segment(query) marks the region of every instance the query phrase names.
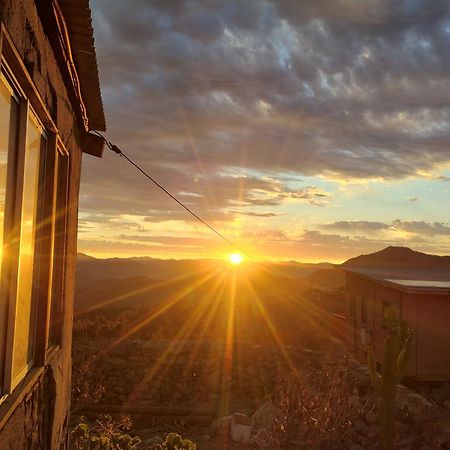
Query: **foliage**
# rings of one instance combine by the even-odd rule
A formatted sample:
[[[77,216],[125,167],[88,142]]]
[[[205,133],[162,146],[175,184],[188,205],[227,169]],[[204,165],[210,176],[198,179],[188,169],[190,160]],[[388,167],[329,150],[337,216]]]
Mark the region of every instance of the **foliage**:
[[[378,409],[379,421],[381,429],[381,441],[383,450],[391,450],[394,448],[395,432],[395,409],[396,387],[403,377],[406,369],[410,348],[410,344],[413,334],[404,321],[398,319],[395,312],[392,308],[388,308],[385,313],[384,320],[384,326],[387,333],[384,344],[383,361],[382,365],[381,378],[377,374],[373,348],[369,348],[368,361],[370,373],[372,383],[379,395],[379,405]]]
[[[108,416],[101,416],[93,427],[89,427],[89,425],[82,420],[74,429],[71,434],[76,450],[130,450],[136,448],[141,441],[138,436],[132,437],[124,432],[131,428],[131,419],[127,416],[122,416],[121,420],[117,422]]]
[[[85,355],[82,359],[77,353],[77,349],[74,347],[74,356],[72,360],[72,393],[71,412],[74,413],[79,409],[87,405],[98,403],[105,394],[105,388],[101,385],[93,385],[89,376],[95,366],[99,364],[98,358],[95,351],[93,350],[89,357]]]
[[[345,448],[345,444],[351,441],[351,435],[354,430],[353,423],[367,411],[374,407],[370,398],[361,398],[357,393],[353,394],[354,388],[354,381],[348,372],[348,368],[344,361],[341,366],[330,367],[322,362],[317,362],[317,366],[309,367],[305,366],[300,370],[281,375],[278,385],[280,389],[277,394],[276,405],[283,413],[284,419],[276,425],[275,431],[278,435],[279,448],[284,448],[285,443],[291,441],[300,442],[303,447],[312,450],[335,448],[338,444]]]
[[[164,443],[160,444],[154,444],[152,450],[196,450],[196,444],[187,439],[183,439],[179,434],[175,433],[169,433],[165,439]]]

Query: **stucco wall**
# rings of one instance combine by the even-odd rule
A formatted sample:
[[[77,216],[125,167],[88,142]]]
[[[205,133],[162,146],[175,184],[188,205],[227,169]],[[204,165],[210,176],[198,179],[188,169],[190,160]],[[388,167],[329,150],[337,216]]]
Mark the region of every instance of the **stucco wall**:
[[[39,377],[27,396],[14,412],[0,432],[0,449],[61,449],[65,448],[70,398],[72,313],[73,299],[79,186],[81,161],[80,132],[56,59],[42,26],[34,1],[28,0],[0,0],[0,19],[6,27],[32,78],[43,100],[57,125],[60,135],[70,154],[70,166],[69,207],[66,279],[63,303],[64,307],[63,316],[62,344],[60,350],[54,354],[43,374]],[[7,403],[0,406],[0,418],[4,414]]]
[[[450,380],[450,357],[448,352],[450,340],[450,328],[449,324],[450,314],[450,297],[447,295],[421,295],[407,294],[404,299],[405,320],[414,324],[415,334],[414,351],[417,355],[416,369],[418,378],[429,380]]]

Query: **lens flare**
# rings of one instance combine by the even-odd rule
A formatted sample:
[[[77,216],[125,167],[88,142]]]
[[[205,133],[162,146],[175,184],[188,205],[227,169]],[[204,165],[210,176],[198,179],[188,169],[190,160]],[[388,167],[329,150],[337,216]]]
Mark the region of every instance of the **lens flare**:
[[[241,254],[237,253],[232,253],[234,254],[230,254],[229,259],[230,262],[235,265],[239,265],[243,260],[243,256]]]

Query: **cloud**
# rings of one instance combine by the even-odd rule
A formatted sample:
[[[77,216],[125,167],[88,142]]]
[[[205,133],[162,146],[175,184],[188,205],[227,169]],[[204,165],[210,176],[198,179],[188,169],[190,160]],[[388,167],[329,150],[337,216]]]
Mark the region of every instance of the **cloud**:
[[[234,215],[243,215],[253,217],[259,217],[268,218],[280,216],[281,215],[276,213],[270,212],[261,212],[263,213],[251,212],[229,211],[227,212]]]
[[[322,188],[324,180],[397,180],[422,177],[435,179],[450,162],[450,77],[450,3],[436,0],[338,0],[331,2],[324,0],[206,0],[92,1],[101,84],[108,125],[108,138],[204,219],[229,225],[239,214],[243,220],[285,213],[284,206],[294,203],[310,208],[337,204],[334,193]],[[166,221],[192,221],[187,214],[119,157],[106,152],[104,159],[84,158],[80,202],[80,211],[91,215],[103,212],[98,222],[114,227],[114,216],[139,216],[155,226]],[[380,217],[380,221],[338,221],[320,228],[342,238],[341,245],[349,243],[344,236],[395,233],[393,224]],[[327,238],[305,234],[300,244],[320,242]],[[395,230],[418,229],[418,222],[401,222]],[[444,234],[445,228],[430,224],[425,231]],[[86,221],[80,229],[87,235],[92,221]]]
[[[444,2],[389,2],[385,0],[354,2],[340,0],[331,5],[324,1],[203,1],[176,2],[171,6],[134,0],[134,8],[127,2],[113,0],[108,2],[94,2],[96,36],[105,104],[111,137],[144,162],[157,161],[167,166],[200,172],[226,167],[242,167],[267,171],[290,171],[303,175],[358,178],[379,177],[387,179],[407,177],[430,171],[450,161],[447,149],[450,136],[450,89],[448,53],[450,49],[450,7]]]
[[[369,232],[385,230],[389,229],[389,225],[381,222],[371,221],[358,220],[352,221],[347,221],[344,220],[322,225],[321,228],[325,229],[329,229],[353,233],[356,232],[363,233]]]
[[[424,236],[434,236],[438,235],[442,236],[446,236],[450,235],[450,228],[447,223],[435,222],[430,223],[423,221],[404,221],[397,219],[388,224],[389,223],[366,221],[362,220],[358,221],[339,221],[322,225],[321,228],[328,230],[334,230],[347,233],[350,235],[357,233],[358,234],[369,235],[375,232],[402,232],[411,233]]]
[[[419,235],[425,235],[436,236],[434,235],[449,236],[450,234],[450,228],[448,224],[437,222],[430,223],[423,221],[402,221],[397,219],[391,223],[391,228],[395,230],[418,234]]]

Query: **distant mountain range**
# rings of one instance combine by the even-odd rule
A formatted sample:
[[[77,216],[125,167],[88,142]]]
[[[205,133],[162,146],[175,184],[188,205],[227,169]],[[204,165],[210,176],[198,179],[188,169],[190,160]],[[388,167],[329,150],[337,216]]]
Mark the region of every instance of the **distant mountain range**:
[[[164,260],[147,257],[98,259],[84,254],[79,254],[77,262],[75,308],[79,311],[88,310],[93,307],[122,307],[154,304],[177,296],[180,292],[186,292],[185,298],[207,298],[213,291],[217,297],[217,285],[221,279],[234,280],[236,290],[239,296],[249,296],[248,282],[254,291],[252,295],[267,299],[271,299],[270,303],[276,303],[276,298],[295,298],[314,287],[324,286],[328,289],[342,284],[344,280],[343,272],[329,263],[305,264],[295,262],[275,263],[263,263],[245,262],[242,267],[235,268],[226,261],[212,260]],[[201,279],[207,280],[191,290]],[[219,293],[221,297],[229,294]],[[225,284],[230,284],[228,280]]]
[[[186,298],[207,298],[213,292],[217,292],[217,285],[222,277],[235,278],[237,293],[246,292],[249,280],[253,287],[255,295],[275,302],[275,297],[297,298],[313,288],[328,290],[344,285],[345,271],[340,269],[359,271],[378,278],[402,278],[430,280],[450,280],[450,256],[438,256],[417,252],[405,247],[388,247],[380,251],[352,258],[337,267],[329,263],[305,264],[295,262],[277,263],[261,263],[246,262],[245,267],[234,269],[227,261],[211,260],[164,260],[147,257],[98,259],[81,253],[78,255],[76,281],[75,306],[78,311],[101,306],[153,304],[175,297],[181,292],[186,292]],[[202,279],[207,280],[191,290]]]
[[[79,252],[77,260],[76,287],[80,288],[95,281],[107,279],[114,280],[126,279],[132,277],[142,276],[157,280],[171,280],[188,275],[194,276],[212,268],[223,269],[229,267],[229,262],[217,260],[165,260],[148,257],[118,258],[98,259]],[[294,278],[304,278],[320,269],[333,269],[333,265],[329,263],[310,264],[293,262],[279,262],[261,263],[245,262],[246,266],[256,270],[260,268],[284,276]]]

